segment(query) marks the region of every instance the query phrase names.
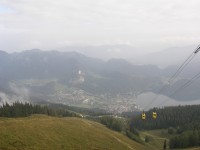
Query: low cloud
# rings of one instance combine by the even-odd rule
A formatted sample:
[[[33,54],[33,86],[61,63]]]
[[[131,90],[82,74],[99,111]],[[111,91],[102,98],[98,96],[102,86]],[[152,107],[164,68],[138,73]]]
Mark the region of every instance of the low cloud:
[[[58,1],[48,0],[20,0],[16,1],[10,0],[0,0],[0,45],[0,49],[10,51],[14,51],[34,48],[49,49],[54,49],[59,47],[66,46],[66,41],[70,41],[70,44],[79,45],[87,44],[88,45],[108,43],[115,43],[115,41],[121,41],[125,44],[128,40],[128,43],[148,53],[157,49],[165,49],[166,47],[175,46],[196,44],[200,40],[199,31],[200,17],[199,0],[192,0],[189,4],[187,0],[167,0],[163,1],[157,0],[152,1],[146,0],[126,0],[122,1],[118,0],[62,0]],[[175,40],[163,41],[161,40],[169,37]],[[178,38],[175,37],[185,37],[176,39]]]
[[[22,97],[24,99],[29,100],[30,96],[29,97],[30,93],[30,92],[28,88],[24,87],[20,87],[13,83],[10,83],[9,85],[12,91],[18,96]]]

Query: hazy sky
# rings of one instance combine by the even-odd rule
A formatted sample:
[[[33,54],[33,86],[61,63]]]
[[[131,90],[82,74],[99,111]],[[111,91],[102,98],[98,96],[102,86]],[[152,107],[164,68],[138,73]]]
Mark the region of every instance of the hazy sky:
[[[135,48],[144,52],[149,52],[163,49],[174,46],[181,46],[199,44],[200,38],[200,0],[117,0],[0,0],[0,49],[8,51],[16,51],[35,48],[48,49],[53,49],[70,45],[84,45],[125,44],[134,46]]]

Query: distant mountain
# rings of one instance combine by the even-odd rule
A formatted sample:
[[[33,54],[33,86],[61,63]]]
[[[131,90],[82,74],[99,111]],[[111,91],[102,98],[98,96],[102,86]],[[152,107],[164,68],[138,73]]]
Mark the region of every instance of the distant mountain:
[[[135,49],[137,48],[127,45],[120,44],[118,45],[106,45],[88,46],[66,46],[68,47],[57,48],[57,50],[62,51],[75,51],[82,54],[95,58],[98,58],[103,60],[106,61],[110,59],[125,59],[129,60],[137,58],[140,53]]]
[[[139,77],[159,77],[161,73],[161,70],[155,66],[151,65],[146,65],[141,66],[133,65],[125,60],[119,59],[112,59],[106,62],[99,59],[91,58],[76,52],[67,52],[47,51],[49,52],[38,50],[29,50],[31,51],[26,51],[19,53],[14,53],[10,54],[4,53],[0,53],[0,57],[3,57],[0,61],[0,69],[1,77],[11,80],[29,79],[33,78],[40,79],[53,78],[57,78],[60,80],[64,80],[68,82],[79,75],[78,72],[81,71],[83,76],[87,77],[88,76],[92,77],[96,74],[105,78],[115,78],[113,74],[120,75],[122,80],[125,76],[129,76],[130,78]],[[109,76],[112,74],[113,76]]]
[[[138,95],[148,92],[158,93],[158,89],[162,87],[177,68],[177,66],[170,66],[164,69],[161,69],[154,65],[134,65],[123,59],[112,59],[105,61],[99,59],[86,56],[77,52],[42,51],[37,49],[9,54],[0,50],[0,104],[9,98],[11,102],[16,101],[27,101],[38,102],[45,101],[85,107],[99,107],[120,112],[135,109],[135,100]],[[186,82],[198,71],[196,67],[199,63],[193,63],[193,66],[188,67],[189,71],[179,77],[176,81],[170,88],[169,92],[165,91],[159,94],[162,94],[168,96],[180,85],[184,84]],[[178,100],[188,100],[199,99],[200,97],[198,90],[199,88],[198,84],[195,84],[178,96],[173,97]],[[194,92],[187,93],[188,90],[192,90]]]
[[[148,54],[139,58],[135,61],[135,63],[144,64],[150,64],[158,66],[162,68],[168,67],[169,66],[176,65],[176,66],[181,64],[192,52],[196,49],[197,45],[193,45],[191,46],[181,47],[177,47],[169,48],[165,50],[158,52]],[[195,58],[194,62],[200,62],[200,55],[198,55],[197,58]]]

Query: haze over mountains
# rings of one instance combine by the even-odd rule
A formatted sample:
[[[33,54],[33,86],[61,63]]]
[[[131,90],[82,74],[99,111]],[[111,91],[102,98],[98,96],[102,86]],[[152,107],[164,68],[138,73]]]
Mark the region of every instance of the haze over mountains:
[[[141,99],[142,94],[151,93],[157,93],[159,88],[162,87],[177,68],[178,63],[185,59],[185,55],[193,52],[194,48],[192,47],[184,47],[186,48],[170,49],[160,53],[153,54],[139,58],[136,65],[124,59],[113,59],[107,60],[107,61],[86,56],[77,52],[65,52],[33,50],[9,54],[3,51],[0,52],[0,91],[1,103],[6,102],[4,101],[10,102],[18,100],[21,101],[42,102],[40,101],[87,107],[98,107],[115,112],[129,111],[139,109],[137,104],[144,105],[142,101],[147,102],[146,97],[138,102],[137,97]],[[200,63],[196,58],[172,85],[168,85],[168,90],[162,92],[162,94],[167,96],[190,79],[193,75],[197,74]],[[181,101],[200,100],[200,94],[198,90],[200,87],[199,81],[197,81],[192,85],[183,90],[172,98]],[[166,68],[160,69],[159,67],[167,66]],[[132,50],[129,46],[126,50]],[[160,64],[160,66],[156,66],[156,64]],[[105,47],[99,47],[103,49]],[[122,51],[118,51],[119,54]],[[139,63],[140,61],[144,63]]]
[[[102,60],[108,61],[110,59],[116,58],[125,59],[134,64],[138,64],[142,65],[149,64],[155,65],[160,67],[163,68],[167,67],[171,65],[178,65],[182,63],[186,57],[188,57],[194,50],[197,46],[198,45],[192,45],[181,47],[173,47],[165,49],[163,47],[163,50],[147,54],[141,51],[135,47],[128,45],[100,45],[98,46],[70,46],[59,48],[56,50],[63,51],[75,51],[90,57],[98,58]],[[198,61],[200,56],[199,55],[198,58],[194,58]]]
[[[134,47],[132,46],[120,44],[118,45],[106,45],[88,46],[69,46],[58,48],[57,49],[57,50],[62,51],[75,51],[79,53],[83,54],[90,57],[98,58],[105,61],[108,61],[109,59],[118,58],[129,60],[134,59],[142,54],[141,53],[141,52]]]
[[[192,52],[196,49],[197,45],[189,45],[191,46],[179,47],[174,47],[163,50],[163,51],[151,53],[143,56],[138,59],[137,61],[143,64],[153,64],[158,66],[162,68],[169,67],[167,66],[174,65],[178,65],[182,63]],[[195,62],[199,62],[199,60],[200,56],[197,56],[194,61]]]

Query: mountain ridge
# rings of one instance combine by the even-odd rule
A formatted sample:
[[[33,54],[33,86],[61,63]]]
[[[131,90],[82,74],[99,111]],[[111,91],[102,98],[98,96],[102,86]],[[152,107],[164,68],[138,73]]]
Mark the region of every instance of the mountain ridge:
[[[135,101],[138,95],[147,92],[152,92],[157,93],[159,88],[161,88],[166,82],[166,81],[177,67],[172,68],[162,69],[154,65],[135,65],[123,59],[110,59],[109,61],[105,61],[98,59],[86,56],[77,52],[44,51],[36,49],[34,50],[8,54],[0,53],[0,57],[5,58],[0,60],[0,78],[2,81],[2,85],[0,85],[0,92],[7,94],[8,99],[14,99],[12,101],[19,99],[26,101],[38,101],[39,99],[51,102],[88,107],[100,107],[105,108],[111,105],[112,106],[111,110],[126,111],[127,107],[130,111],[135,105]],[[194,89],[194,94],[188,94],[187,90],[176,98],[178,100],[189,100],[197,99],[200,97],[199,93],[196,89],[197,85],[191,88]],[[180,85],[191,78],[192,74],[187,75],[182,74],[174,85]],[[159,94],[168,95],[171,93],[165,91],[165,92]],[[171,92],[178,86],[172,86]],[[121,104],[125,105],[122,110],[121,109]],[[195,64],[191,70],[195,70]],[[190,71],[191,73],[195,73],[194,71]]]

